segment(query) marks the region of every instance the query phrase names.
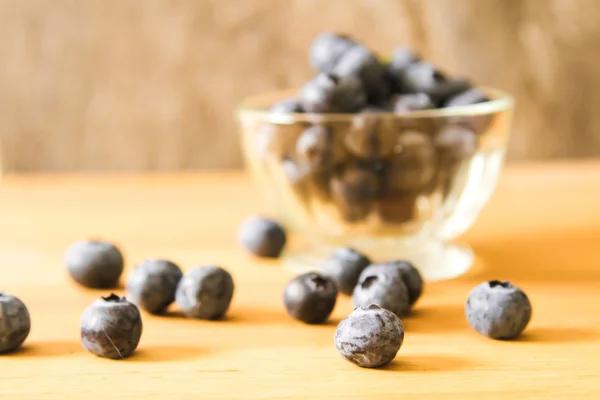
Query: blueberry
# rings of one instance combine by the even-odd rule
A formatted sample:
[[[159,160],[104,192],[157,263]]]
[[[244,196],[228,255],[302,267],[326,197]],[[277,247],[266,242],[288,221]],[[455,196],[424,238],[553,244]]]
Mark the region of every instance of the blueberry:
[[[24,342],[28,335],[31,327],[30,316],[27,308],[21,300],[7,293],[0,292],[0,353],[7,353],[15,350]]]
[[[84,286],[91,288],[112,288],[116,286],[123,271],[124,265],[124,261],[122,253],[114,244],[104,241],[78,241],[69,247],[65,256],[65,260],[69,273],[74,280]]]
[[[304,111],[311,113],[353,113],[358,111],[366,105],[366,95],[360,80],[353,76],[343,77],[328,73],[321,73],[312,80],[305,84],[301,90],[300,98]]]
[[[234,288],[234,283],[230,273],[218,266],[206,266],[192,268],[180,281],[176,293],[176,302],[183,313],[190,318],[207,319],[213,320],[222,318],[225,314],[229,307],[233,296]]]
[[[361,273],[371,262],[369,258],[363,254],[349,247],[342,247],[337,249],[325,260],[321,266],[321,273],[334,281],[339,291],[344,294],[351,295]]]
[[[404,327],[399,318],[393,313],[376,305],[356,308],[348,317],[341,321],[336,330],[334,340],[338,352],[345,358],[361,367],[374,368],[383,366],[391,362],[397,354],[404,340]]]
[[[428,185],[435,175],[437,165],[436,150],[430,138],[424,133],[414,130],[407,130],[397,136],[394,148],[394,152],[386,164],[386,188],[392,192],[401,191],[411,191],[420,190]]]
[[[333,73],[341,77],[355,77],[360,80],[367,94],[368,102],[372,104],[380,104],[385,100],[388,94],[389,90],[386,79],[386,72],[385,68],[374,54],[367,48],[359,45],[353,47],[344,53],[335,66]]]
[[[273,113],[302,113],[303,111],[302,107],[298,99],[290,98],[292,99],[286,99],[272,105],[269,111]]]
[[[238,231],[238,237],[240,242],[245,249],[251,253],[260,257],[271,258],[277,258],[281,253],[287,241],[287,236],[283,227],[274,220],[259,216],[252,216],[245,220],[240,227]]]
[[[448,124],[443,127],[436,136],[434,142],[441,159],[448,164],[453,164],[472,157],[477,152],[477,136],[472,130],[464,126],[456,124]]]
[[[415,93],[413,94],[407,94],[399,96],[393,100],[393,108],[395,113],[400,114],[404,114],[408,113],[412,111],[417,111],[431,109],[435,108],[435,106],[431,100],[430,96],[424,93]]]
[[[175,292],[180,279],[182,278],[182,273],[180,269],[177,265],[170,261],[157,259],[158,260],[146,260],[134,269],[127,283],[127,291],[131,301],[150,313],[157,314],[163,313],[175,299]]]
[[[393,268],[399,268],[403,281],[408,291],[409,303],[412,306],[422,295],[424,283],[423,279],[417,268],[415,268],[413,264],[404,260],[397,260],[383,263]]]
[[[361,274],[353,293],[353,302],[355,307],[365,307],[374,304],[391,311],[401,318],[410,312],[410,295],[404,280],[404,274],[402,270],[396,266],[388,263],[389,264],[373,264],[366,268]]]
[[[418,216],[417,205],[417,196],[415,193],[398,192],[394,193],[386,193],[378,200],[376,205],[377,209],[377,213],[381,220],[392,223],[403,223],[413,221]]]
[[[488,100],[485,94],[481,89],[477,88],[471,88],[455,95],[447,100],[444,107],[450,107],[465,106],[479,103],[484,102]]]
[[[373,203],[377,196],[378,192],[378,179],[375,172],[367,168],[362,167],[358,165],[347,165],[344,169],[335,175],[330,182],[331,192],[332,199],[336,207],[342,218],[348,222],[357,222],[368,216],[372,209]]]
[[[115,359],[123,359],[131,355],[137,347],[142,333],[142,320],[138,308],[123,297],[112,294],[107,297],[102,297],[91,304],[84,312],[81,318],[81,339],[83,347],[90,352],[100,357]]]
[[[435,103],[442,105],[446,103],[449,99],[463,92],[468,90],[471,86],[470,82],[465,79],[448,79],[446,80],[440,81],[433,87],[428,91],[428,95],[433,99]]]
[[[349,50],[357,44],[353,39],[345,35],[331,32],[325,32],[316,37],[311,46],[309,52],[310,63],[313,68],[323,72],[331,72],[342,56]]]
[[[466,305],[466,317],[472,328],[481,334],[494,339],[513,339],[520,335],[526,327],[531,319],[532,309],[530,301],[524,292],[519,288],[507,281],[492,280],[476,286],[470,293]]]
[[[393,93],[399,92],[400,88],[403,71],[411,64],[419,61],[419,57],[408,48],[404,47],[398,47],[393,50],[391,58],[389,62],[386,66],[386,71]]]
[[[296,151],[299,161],[301,162],[312,170],[318,170],[326,166],[330,159],[329,155],[330,151],[330,135],[328,131],[324,126],[319,125],[315,125],[306,129],[299,138],[296,144]]]
[[[402,71],[411,64],[417,62],[419,58],[412,50],[406,47],[399,46],[394,49],[388,67],[393,73],[395,75]]]
[[[420,61],[411,64],[402,70],[399,83],[401,93],[416,93],[423,92],[427,93],[435,88],[440,81],[444,80],[443,75],[438,71],[429,63]]]
[[[337,295],[337,289],[333,280],[323,275],[313,272],[309,272],[298,276],[290,281],[285,288],[283,297],[285,307],[289,315],[296,319],[309,324],[320,324],[327,320],[327,319],[335,307]]]

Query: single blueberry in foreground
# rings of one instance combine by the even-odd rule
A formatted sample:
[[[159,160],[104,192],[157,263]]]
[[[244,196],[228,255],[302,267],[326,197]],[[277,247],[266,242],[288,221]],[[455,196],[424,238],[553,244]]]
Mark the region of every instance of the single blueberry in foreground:
[[[494,339],[513,339],[520,335],[529,323],[532,313],[531,303],[525,293],[519,288],[507,281],[492,280],[476,286],[470,293],[466,305],[466,317],[472,328],[481,334]]]
[[[234,288],[234,284],[232,276],[223,268],[216,266],[206,266],[202,267],[196,267],[187,272],[180,281],[176,293],[176,302],[183,313],[188,317],[193,318],[214,320],[222,318],[228,310],[233,296]]]
[[[284,293],[284,304],[289,315],[298,320],[311,324],[318,324],[327,320],[335,306],[337,295],[337,289],[333,280],[323,275],[313,272],[309,272],[296,277],[289,282],[286,287]]]
[[[238,239],[246,250],[260,257],[275,258],[279,257],[287,241],[287,236],[283,227],[275,221],[270,219],[258,216],[252,216],[242,223],[238,232]]]
[[[81,339],[83,347],[90,352],[100,357],[115,359],[123,359],[131,355],[137,347],[142,333],[142,320],[138,308],[123,297],[112,294],[94,301],[84,312],[81,318]]]
[[[336,330],[334,340],[338,352],[345,358],[361,367],[374,368],[383,366],[391,362],[395,357],[403,342],[404,336],[404,328],[400,320],[394,313],[373,304],[364,308],[360,307],[356,308],[348,317],[341,321]]]
[[[18,298],[6,293],[0,292],[0,353],[7,353],[15,350],[24,342],[28,335],[31,327],[30,316],[27,308],[23,302]]]
[[[175,293],[179,282],[183,275],[179,267],[171,261],[158,259],[154,260],[146,260],[135,268],[127,282],[127,289],[128,295],[131,301],[143,309],[154,314],[159,314],[165,311],[170,304],[175,300]]]
[[[65,257],[65,263],[72,278],[80,284],[89,288],[113,288],[117,285],[124,268],[124,260],[121,251],[113,244],[109,242],[91,240],[93,241],[79,241],[70,246],[67,251]]]
[[[403,317],[409,313],[411,306],[409,301],[410,297],[408,289],[404,281],[404,274],[402,270],[393,264],[372,264],[362,272],[353,293],[353,303],[355,307],[368,307],[371,303],[391,311],[399,317]]]
[[[334,281],[339,291],[344,294],[351,295],[357,283],[361,273],[371,262],[369,258],[363,254],[349,247],[342,247],[337,249],[325,260],[321,266],[321,273]]]

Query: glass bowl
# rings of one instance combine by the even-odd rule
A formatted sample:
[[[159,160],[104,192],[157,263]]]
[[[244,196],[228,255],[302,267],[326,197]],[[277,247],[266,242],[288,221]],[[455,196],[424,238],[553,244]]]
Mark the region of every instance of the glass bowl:
[[[474,256],[469,247],[456,245],[451,242],[471,226],[495,189],[502,167],[509,134],[514,103],[509,95],[495,89],[483,88],[490,101],[466,106],[412,112],[405,114],[367,112],[352,114],[273,113],[268,111],[269,106],[293,95],[294,91],[274,93],[249,99],[238,109],[243,151],[247,165],[278,219],[295,235],[283,257],[283,262],[297,272],[316,269],[336,246],[349,246],[365,253],[374,260],[406,259],[413,262],[427,280],[447,279],[464,273],[473,263]]]

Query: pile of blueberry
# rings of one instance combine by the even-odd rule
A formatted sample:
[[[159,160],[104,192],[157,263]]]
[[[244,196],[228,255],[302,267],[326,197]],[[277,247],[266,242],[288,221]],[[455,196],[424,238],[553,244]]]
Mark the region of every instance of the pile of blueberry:
[[[381,367],[394,359],[404,340],[404,328],[400,319],[408,314],[423,292],[423,281],[418,271],[411,263],[404,261],[374,263],[366,256],[351,248],[345,247],[335,250],[321,265],[320,272],[310,272],[297,276],[286,285],[283,296],[285,308],[291,317],[308,324],[318,324],[326,322],[335,307],[338,293],[351,295],[355,308],[351,314],[339,323],[334,336],[335,345],[342,356],[362,367]],[[143,262],[133,270],[126,284],[129,301],[124,297],[112,294],[98,299],[86,308],[81,318],[81,341],[84,348],[97,356],[114,359],[122,359],[131,355],[138,346],[142,332],[142,319],[139,307],[152,314],[163,314],[172,303],[176,302],[183,314],[190,318],[214,320],[221,319],[229,308],[234,293],[234,283],[231,274],[217,266],[194,267],[185,274],[171,261],[153,259]],[[495,339],[511,339],[516,337],[526,328],[531,316],[531,305],[527,297],[520,289],[505,281],[490,281],[477,286],[469,295],[466,306],[466,315],[470,324],[477,332]],[[124,268],[124,259],[121,252],[114,244],[103,241],[78,241],[66,251],[65,261],[71,277],[85,287],[101,289],[116,288]],[[252,216],[241,225],[238,238],[246,250],[260,257],[276,258],[281,254],[287,239],[285,230],[274,220]],[[0,292],[0,354],[16,350],[27,338],[31,325],[28,309],[19,298]]]
[[[309,52],[310,64],[319,73],[297,92],[296,96],[270,106],[270,113],[324,113],[323,118],[299,119],[295,124],[269,122],[257,130],[257,152],[262,159],[272,161],[279,166],[300,199],[311,199],[305,203],[321,202],[333,205],[341,220],[350,224],[362,222],[374,216],[385,223],[396,224],[409,222],[417,217],[417,202],[420,196],[430,196],[437,193],[447,196],[460,164],[471,159],[477,151],[480,140],[493,121],[493,115],[447,116],[427,117],[415,112],[433,109],[472,105],[487,101],[485,93],[465,79],[452,78],[404,47],[396,48],[387,63],[355,39],[340,34],[323,33],[314,40]],[[352,114],[346,119],[326,119],[329,113]]]

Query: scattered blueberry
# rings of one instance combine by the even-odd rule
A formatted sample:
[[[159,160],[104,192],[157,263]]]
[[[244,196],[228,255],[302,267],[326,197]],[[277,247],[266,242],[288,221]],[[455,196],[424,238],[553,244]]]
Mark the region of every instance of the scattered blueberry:
[[[326,32],[317,36],[310,47],[309,53],[310,63],[313,68],[323,72],[331,72],[337,64],[340,58],[349,50],[357,44],[354,40],[345,35],[330,32]]]
[[[175,299],[175,294],[179,281],[182,277],[182,273],[179,267],[175,264],[167,260],[154,259],[152,260],[146,260],[134,269],[127,283],[127,289],[128,295],[132,302],[148,312],[155,314],[163,313]]]
[[[78,241],[69,247],[65,256],[65,261],[69,272],[74,280],[84,286],[91,288],[112,288],[116,286],[123,271],[124,265],[124,261],[122,253],[114,244],[104,241]]]
[[[176,293],[176,302],[183,313],[188,317],[193,318],[214,320],[222,318],[228,310],[233,296],[234,288],[234,283],[230,273],[218,266],[206,266],[204,267],[196,267],[187,272],[180,281]]]
[[[289,315],[296,319],[309,324],[316,324],[323,323],[328,318],[335,306],[338,291],[335,284],[332,279],[315,272],[310,272],[298,276],[290,281],[287,285],[284,292],[284,304]]]
[[[494,339],[513,339],[520,335],[526,327],[531,319],[532,309],[530,301],[524,292],[519,288],[507,281],[492,280],[476,286],[470,293],[466,305],[466,317],[472,328],[481,334]]]
[[[402,317],[408,314],[410,310],[410,295],[407,287],[404,281],[404,272],[394,264],[373,264],[366,268],[361,274],[353,293],[353,303],[355,307],[365,307],[374,304],[395,313],[398,317]]]
[[[102,297],[91,304],[84,312],[81,318],[81,339],[83,347],[90,352],[100,357],[115,359],[123,359],[131,355],[137,347],[142,333],[142,320],[138,308],[123,297],[112,294],[107,297]]]
[[[424,282],[422,277],[420,273],[417,268],[415,268],[413,264],[407,261],[401,260],[395,260],[384,264],[389,264],[395,268],[399,269],[402,275],[403,282],[408,290],[409,299],[409,303],[411,306],[421,297],[423,290]]]
[[[300,103],[297,99],[289,99],[283,100],[271,106],[270,112],[275,113],[302,113],[303,111],[302,107]]]
[[[352,248],[346,247],[340,247],[333,252],[321,265],[321,273],[334,281],[339,292],[349,295],[351,295],[361,273],[371,262],[368,257]]]
[[[18,298],[6,293],[0,292],[0,354],[10,352],[16,350],[25,340],[29,334],[31,325],[29,312],[24,303]]]
[[[244,221],[240,227],[238,233],[238,237],[240,242],[246,250],[260,257],[273,258],[279,257],[287,241],[287,236],[283,227],[275,221],[261,216],[252,216]]]
[[[366,95],[360,80],[353,76],[343,77],[328,73],[321,73],[312,80],[305,84],[300,93],[300,98],[304,111],[311,113],[351,113],[356,112],[363,108],[366,104]]]
[[[450,107],[463,106],[475,104],[487,101],[488,100],[485,94],[481,89],[477,88],[470,88],[448,99],[446,103],[445,102],[445,107]]]
[[[345,358],[361,367],[374,368],[383,366],[391,362],[397,354],[403,342],[404,336],[404,328],[399,318],[393,313],[376,305],[356,308],[348,317],[341,321],[336,330],[334,339],[337,350]]]
[[[404,114],[408,113],[412,111],[417,111],[431,109],[435,108],[435,106],[428,95],[424,93],[416,93],[412,94],[407,94],[399,96],[393,100],[393,108],[395,113],[400,114]]]

